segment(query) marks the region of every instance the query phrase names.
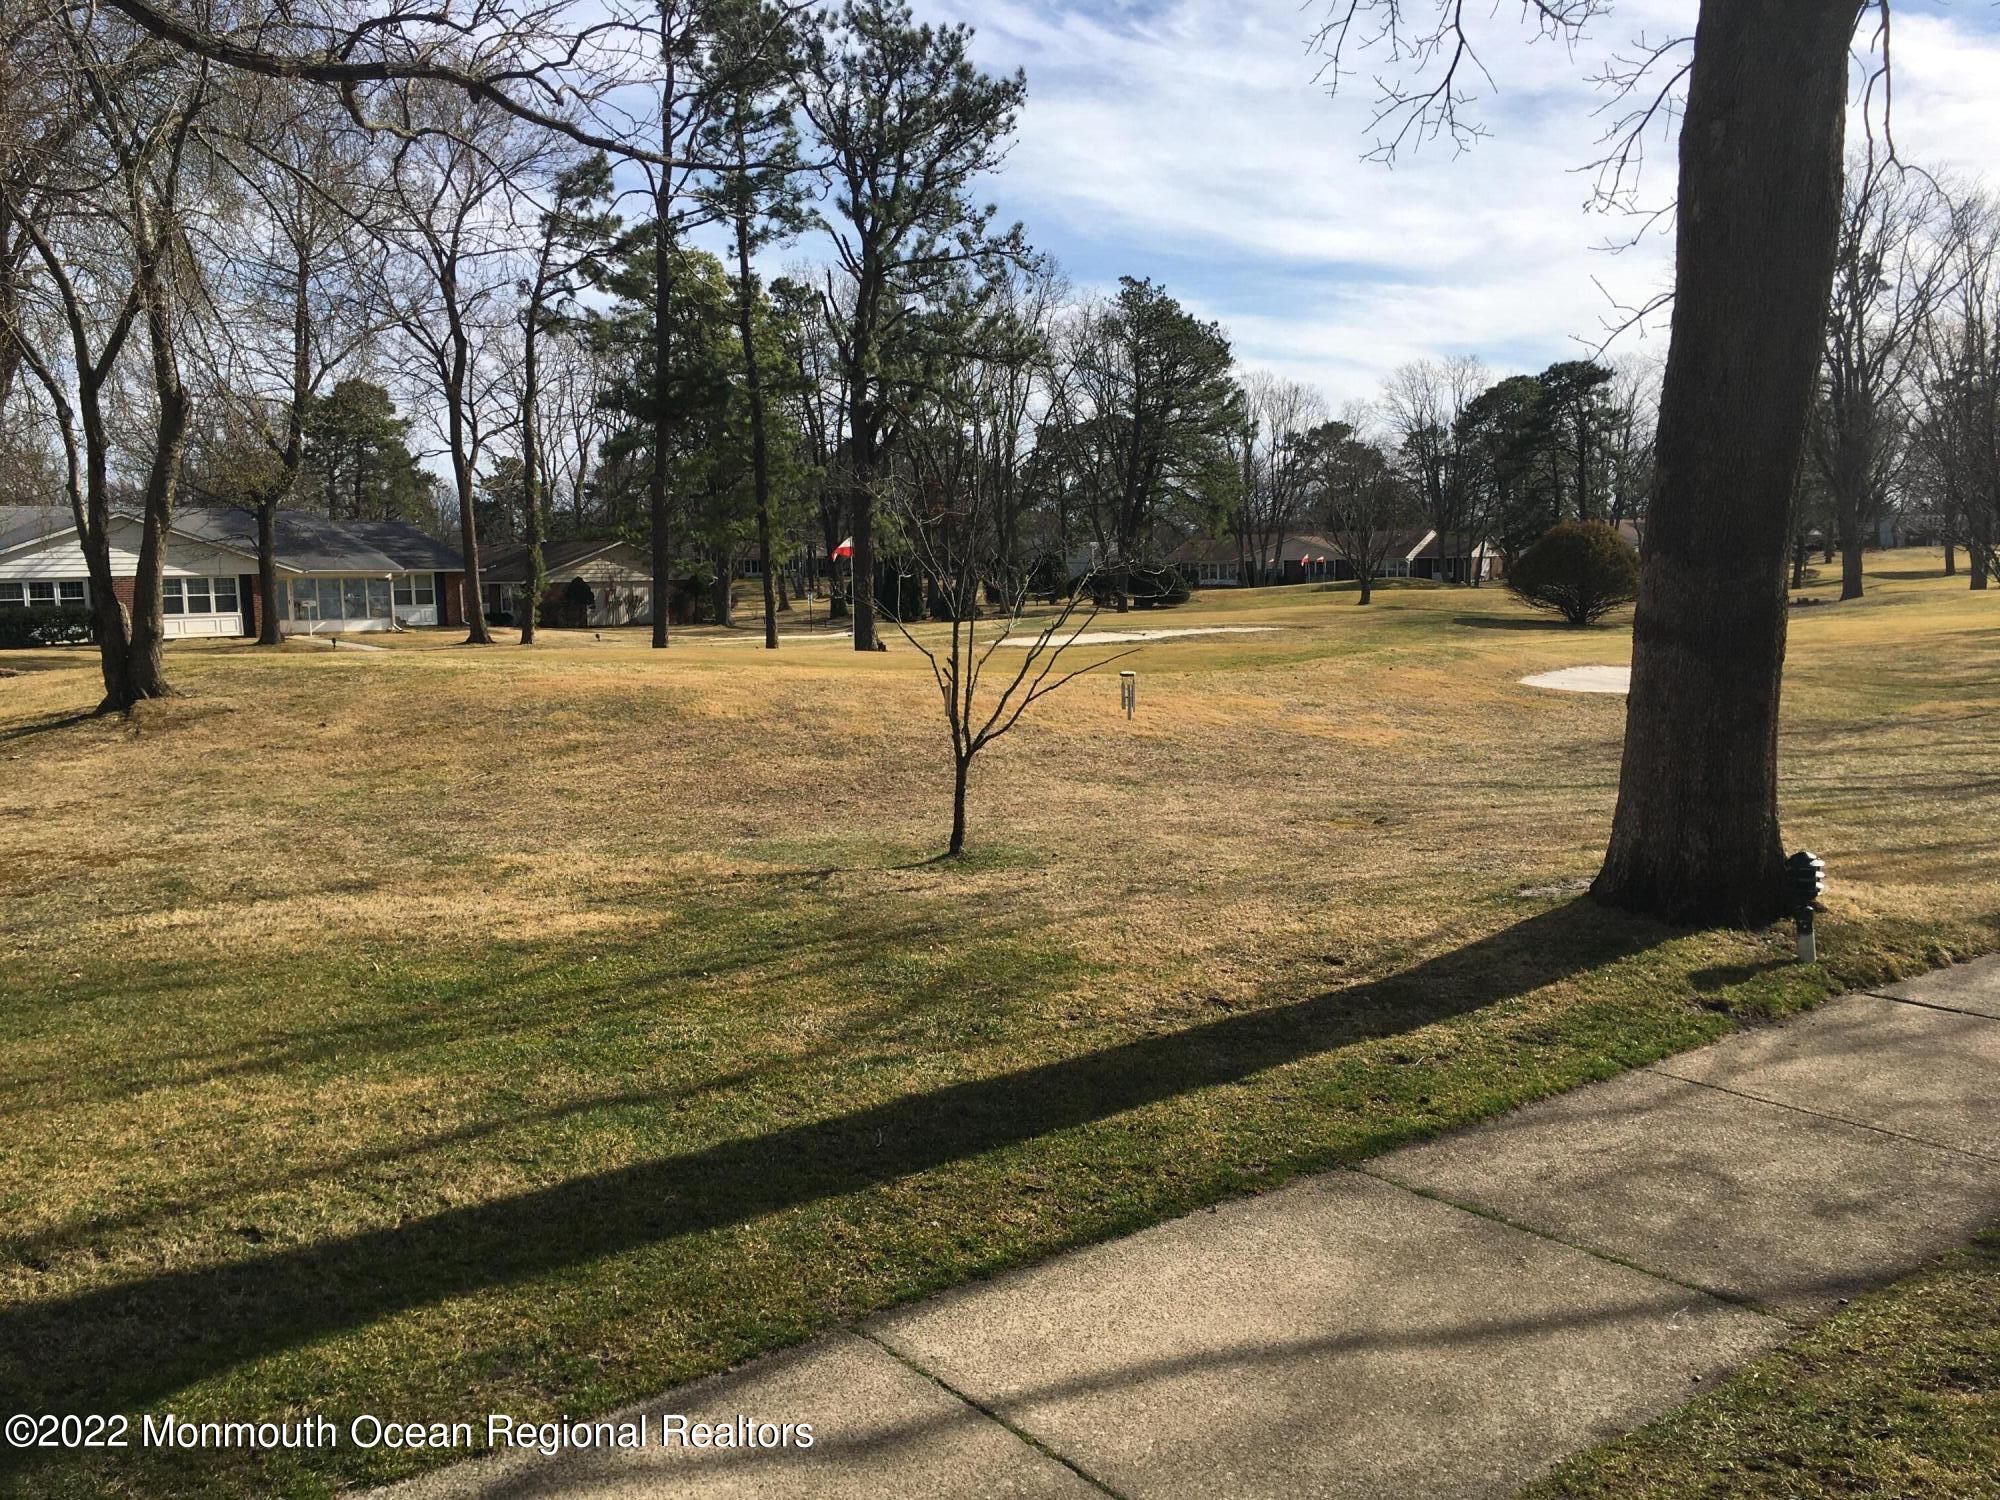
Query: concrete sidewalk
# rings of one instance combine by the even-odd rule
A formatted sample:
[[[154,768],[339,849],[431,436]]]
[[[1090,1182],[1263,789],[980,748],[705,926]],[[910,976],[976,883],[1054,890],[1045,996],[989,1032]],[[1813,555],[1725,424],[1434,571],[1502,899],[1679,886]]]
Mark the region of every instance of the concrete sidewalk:
[[[2000,958],[1834,1002],[1787,1026],[1751,1032],[1418,1147],[1205,1211],[924,1302],[646,1403],[647,1448],[477,1459],[395,1489],[398,1497],[857,1496],[1231,1497],[1506,1495],[1565,1455],[1640,1424],[1864,1290],[1909,1271],[2000,1215]],[[710,1421],[811,1422],[812,1448],[690,1450],[657,1442],[663,1413]]]

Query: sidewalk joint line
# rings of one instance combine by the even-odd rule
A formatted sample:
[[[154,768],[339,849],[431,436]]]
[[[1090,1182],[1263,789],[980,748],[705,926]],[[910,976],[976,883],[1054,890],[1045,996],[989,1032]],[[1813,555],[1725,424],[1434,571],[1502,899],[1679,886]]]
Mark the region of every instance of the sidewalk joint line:
[[[1858,993],[1896,1003],[1956,1015],[1960,1015],[2000,1024],[2000,1019],[1980,1012],[1941,1003],[1908,996],[1901,996],[1870,990],[1863,990]]]
[[[855,1327],[849,1331],[878,1348],[904,1366],[966,1406],[978,1412],[1026,1445],[1065,1468],[1099,1492],[1113,1500],[1129,1499],[1064,1454],[1057,1451],[1001,1414],[995,1409],[945,1380],[866,1329]]]
[[[1745,1294],[1688,1281],[1626,1257],[1516,1219],[1480,1204],[1461,1200],[1398,1179],[1362,1164],[1347,1169],[1433,1202],[1570,1249],[1674,1287],[1778,1322],[1797,1333],[1812,1325],[1786,1315]]]
[[[1889,1138],[1968,1158],[1989,1165],[2000,1164],[2000,1158],[1969,1149],[1909,1134],[1886,1127],[1755,1094],[1714,1082],[1684,1077],[1657,1063],[1644,1066],[1643,1070],[1672,1080],[1813,1118],[1883,1135]]]

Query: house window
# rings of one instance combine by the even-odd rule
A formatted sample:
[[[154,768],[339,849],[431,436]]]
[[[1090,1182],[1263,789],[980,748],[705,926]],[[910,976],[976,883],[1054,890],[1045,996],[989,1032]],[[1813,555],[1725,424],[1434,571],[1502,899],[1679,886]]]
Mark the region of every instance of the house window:
[[[0,607],[22,607],[53,608],[59,604],[65,607],[82,607],[88,603],[87,585],[84,580],[59,580],[47,582],[0,582]]]
[[[341,589],[342,619],[359,620],[367,618],[367,580],[358,578],[342,579],[337,586]]]
[[[431,574],[411,575],[413,603],[419,607],[430,607],[435,605],[434,582]]]
[[[238,597],[236,579],[229,578],[164,578],[161,585],[163,613],[170,616],[224,614],[237,613]]]
[[[373,618],[388,618],[392,614],[390,585],[388,579],[369,579],[367,583],[368,607],[368,617]]]
[[[310,579],[298,579],[289,583],[290,599],[289,617],[295,621],[310,621],[318,618],[317,582]]]

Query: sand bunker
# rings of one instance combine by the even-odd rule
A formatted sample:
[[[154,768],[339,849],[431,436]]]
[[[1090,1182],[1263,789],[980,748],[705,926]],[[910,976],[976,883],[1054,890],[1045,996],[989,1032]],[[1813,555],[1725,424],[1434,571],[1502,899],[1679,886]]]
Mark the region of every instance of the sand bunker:
[[[1584,665],[1533,675],[1519,679],[1524,685],[1541,689],[1580,693],[1625,694],[1630,690],[1630,666]]]
[[[1217,626],[1123,630],[1102,630],[1086,631],[1076,636],[1074,644],[1081,646],[1104,644],[1135,643],[1175,638],[1247,633],[1272,633],[1280,627],[1236,626]],[[1039,631],[1023,631],[1007,638],[1001,645],[1028,647],[1038,639]],[[1058,642],[1067,640],[1066,634],[1059,631],[1053,639]]]

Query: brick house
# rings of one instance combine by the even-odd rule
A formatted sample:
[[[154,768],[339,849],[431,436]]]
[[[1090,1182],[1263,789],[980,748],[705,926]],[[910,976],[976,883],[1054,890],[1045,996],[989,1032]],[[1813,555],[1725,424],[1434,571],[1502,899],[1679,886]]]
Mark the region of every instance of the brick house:
[[[464,623],[463,565],[457,551],[405,523],[390,521],[333,521],[303,512],[280,512],[276,518],[277,612],[281,632],[330,634]],[[163,620],[167,637],[255,636],[260,607],[255,513],[241,508],[186,508],[174,516],[163,568]],[[86,606],[91,602],[88,569],[67,507],[0,507],[0,608]],[[136,513],[114,511],[110,536],[114,593],[130,609],[143,527]]]

